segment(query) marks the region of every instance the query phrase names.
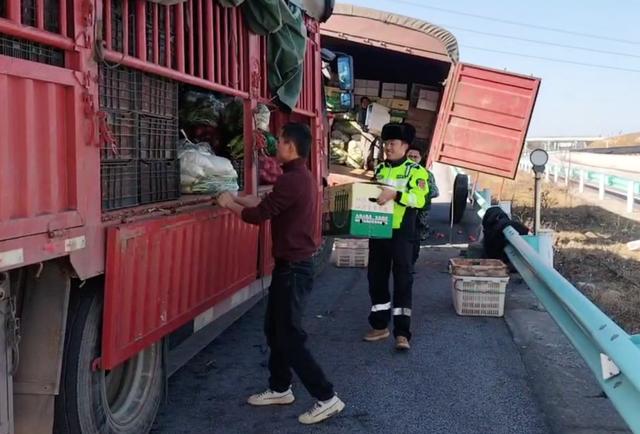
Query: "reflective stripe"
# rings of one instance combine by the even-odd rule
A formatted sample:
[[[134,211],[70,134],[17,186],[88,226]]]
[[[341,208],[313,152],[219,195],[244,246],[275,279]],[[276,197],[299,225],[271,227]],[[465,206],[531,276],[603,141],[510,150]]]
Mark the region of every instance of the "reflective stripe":
[[[409,308],[394,308],[393,311],[393,315],[396,316],[402,315],[407,316],[411,316],[411,309]]]
[[[392,179],[386,178],[388,179],[383,179],[379,180],[379,182],[386,185],[404,189],[407,185],[407,180],[405,179]]]
[[[408,207],[417,207],[418,203],[417,200],[417,196],[414,194],[416,193],[409,193],[406,195],[407,199],[406,198]]]
[[[388,303],[375,305],[372,306],[371,311],[374,312],[382,311],[391,309],[391,304],[389,301]]]

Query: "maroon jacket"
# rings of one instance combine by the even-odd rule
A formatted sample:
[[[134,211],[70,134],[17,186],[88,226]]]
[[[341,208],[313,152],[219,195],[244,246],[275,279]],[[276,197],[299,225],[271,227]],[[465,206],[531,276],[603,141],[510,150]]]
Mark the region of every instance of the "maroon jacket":
[[[306,160],[298,159],[283,165],[283,173],[276,182],[271,193],[267,195],[257,207],[245,208],[242,213],[242,220],[251,224],[259,224],[270,219],[271,225],[273,248],[272,252],[275,259],[291,261],[298,261],[308,259],[314,254],[319,246],[314,237],[314,231],[316,216],[316,197],[317,193],[312,175],[306,166]]]

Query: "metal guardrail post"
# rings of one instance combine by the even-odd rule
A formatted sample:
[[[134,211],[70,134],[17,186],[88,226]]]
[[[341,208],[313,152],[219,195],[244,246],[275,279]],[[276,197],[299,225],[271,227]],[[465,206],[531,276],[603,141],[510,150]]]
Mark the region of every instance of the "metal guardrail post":
[[[605,183],[606,175],[604,174],[600,174],[599,179],[599,198],[600,200],[604,200],[605,196]]]
[[[633,213],[634,209],[635,193],[635,185],[634,181],[630,180],[628,181],[627,190],[627,207],[626,211],[629,213]]]

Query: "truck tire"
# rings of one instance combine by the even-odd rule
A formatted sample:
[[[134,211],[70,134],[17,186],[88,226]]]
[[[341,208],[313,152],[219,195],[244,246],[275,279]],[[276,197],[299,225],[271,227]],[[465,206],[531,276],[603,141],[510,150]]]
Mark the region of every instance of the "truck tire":
[[[92,369],[93,362],[100,354],[101,349],[102,313],[102,296],[100,292],[80,289],[72,297],[67,325],[60,393],[56,399],[54,430],[54,434],[147,434],[151,428],[163,398],[165,382],[165,371],[162,342],[157,342],[110,371]]]
[[[455,178],[453,188],[450,208],[449,213],[449,221],[453,220],[454,224],[460,223],[464,215],[466,208],[469,190],[468,187],[469,180],[467,175],[459,174]]]
[[[318,277],[326,267],[329,262],[332,253],[334,241],[334,237],[322,237],[322,243],[319,249],[313,257],[314,277]]]

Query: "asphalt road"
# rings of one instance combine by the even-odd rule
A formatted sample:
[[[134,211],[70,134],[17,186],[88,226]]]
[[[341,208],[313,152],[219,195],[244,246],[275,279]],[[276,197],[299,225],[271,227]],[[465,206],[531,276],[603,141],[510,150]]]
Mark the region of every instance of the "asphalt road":
[[[401,433],[520,433],[549,433],[543,415],[533,395],[521,356],[503,319],[458,317],[452,307],[447,263],[449,258],[460,254],[460,249],[449,244],[466,243],[469,235],[477,235],[477,221],[467,215],[464,224],[451,231],[446,222],[448,209],[443,196],[433,208],[433,234],[443,233],[446,237],[432,240],[442,245],[423,248],[417,267],[414,294],[412,350],[404,355],[394,352],[392,339],[375,343],[364,343],[361,338],[368,328],[367,315],[370,307],[365,270],[328,267],[316,282],[308,305],[305,323],[309,336],[309,345],[348,407],[339,416],[318,426],[304,427],[297,422],[297,416],[314,403],[301,384],[294,383],[296,402],[290,406],[274,408],[252,408],[245,403],[248,395],[263,390],[267,384],[267,350],[262,328],[265,305],[261,302],[232,326],[170,379],[168,401],[163,406],[153,430],[153,434],[212,433]],[[442,172],[440,187],[442,195],[447,195],[447,174]]]

